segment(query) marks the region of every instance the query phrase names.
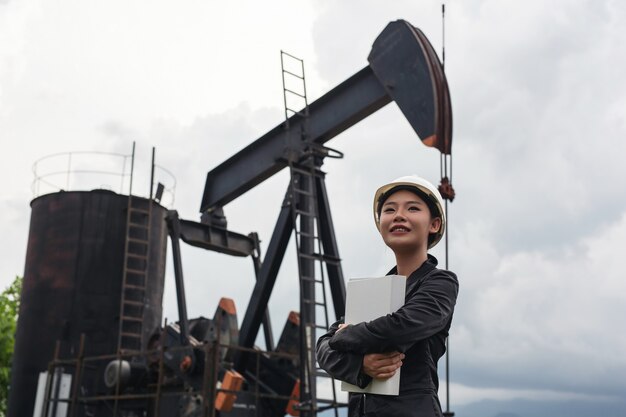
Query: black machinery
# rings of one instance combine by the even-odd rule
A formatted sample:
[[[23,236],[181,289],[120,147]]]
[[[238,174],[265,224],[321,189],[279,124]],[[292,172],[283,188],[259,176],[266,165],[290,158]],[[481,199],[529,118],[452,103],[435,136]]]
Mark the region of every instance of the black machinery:
[[[336,317],[342,316],[345,308],[345,286],[324,178],[321,167],[326,157],[340,157],[341,153],[326,146],[326,142],[394,100],[424,144],[440,149],[442,155],[450,155],[452,120],[448,87],[441,63],[425,35],[406,21],[399,20],[389,24],[373,43],[367,66],[317,100],[295,112],[283,122],[208,173],[200,210],[201,223],[180,219],[176,211],[166,212],[164,220],[171,241],[176,282],[179,321],[154,330],[148,338],[145,327],[129,331],[120,325],[117,352],[89,359],[85,353],[89,340],[82,337],[72,360],[61,359],[57,353],[50,366],[42,415],[53,416],[62,408],[71,416],[199,416],[219,414],[225,416],[282,416],[286,414],[312,416],[341,407],[334,394],[331,399],[321,399],[317,391],[319,378],[330,378],[315,366],[314,348],[316,339],[329,325],[325,286],[329,286]],[[187,319],[180,240],[190,245],[230,255],[252,258],[257,281],[239,329],[233,302],[223,298],[213,318]],[[222,207],[284,168],[289,168],[291,178],[266,254],[261,260],[257,234],[242,235],[228,230]],[[274,343],[267,306],[289,239],[295,232],[300,284],[300,311],[289,316],[278,342]],[[124,279],[119,321],[142,323],[124,311],[124,305],[140,309],[142,302],[125,297],[124,292],[134,288]],[[72,390],[65,400],[56,395],[62,385],[62,373],[70,370],[73,376]],[[267,352],[260,352],[253,344],[263,323]],[[96,383],[81,382],[84,375],[96,372],[102,378]],[[141,343],[131,344],[133,338],[142,332]]]

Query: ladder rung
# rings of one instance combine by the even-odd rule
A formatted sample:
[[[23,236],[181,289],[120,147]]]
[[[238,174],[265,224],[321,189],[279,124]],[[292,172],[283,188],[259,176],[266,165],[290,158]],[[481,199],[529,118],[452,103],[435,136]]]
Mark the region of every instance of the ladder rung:
[[[312,254],[300,253],[297,255],[299,256],[306,259],[318,260],[322,260],[323,257],[316,253]]]
[[[313,300],[307,299],[303,299],[303,302],[309,304],[315,304],[317,306],[325,306],[326,304],[322,302],[318,302]]]
[[[149,227],[149,226],[134,222],[129,222],[130,226],[138,228],[148,229]]]
[[[144,271],[132,268],[126,268],[126,272],[129,273],[140,275],[146,275],[146,271]]]
[[[141,334],[136,333],[122,332],[119,334],[123,337],[127,337],[141,339]]]
[[[325,255],[317,253],[310,254],[300,253],[299,256],[308,259],[318,260],[329,264],[335,265],[339,265],[341,260],[342,259],[338,258],[329,255]]]
[[[320,238],[316,235],[311,233],[305,232],[296,231],[296,234],[299,235],[306,237],[309,237],[314,239],[318,239]]]
[[[137,306],[142,307],[144,306],[144,303],[143,302],[128,300],[124,300],[124,304],[125,304],[133,306]]]
[[[286,88],[285,87],[284,91],[289,92],[295,95],[305,99],[306,97],[305,95],[298,93],[290,89]]]
[[[290,165],[290,170],[297,173],[308,176],[312,176],[310,177],[316,176],[316,171],[315,173],[314,168],[302,168],[294,165]]]
[[[282,55],[286,56],[290,58],[299,62],[303,63],[303,59],[301,59],[289,53],[282,50],[281,51],[281,57],[282,59]]]
[[[294,187],[293,186],[293,191],[297,194],[308,196],[312,196],[314,195],[313,192],[307,191],[306,190]]]
[[[122,287],[130,290],[145,290],[146,286],[144,281],[139,280],[130,280],[132,281],[127,281]]]
[[[137,259],[141,259],[145,260],[148,259],[148,256],[144,255],[137,254],[131,253],[127,253],[127,257],[129,257]]]
[[[283,69],[283,73],[284,72],[298,78],[303,80],[304,78],[304,77],[294,73],[288,70]]]
[[[301,277],[301,280],[309,282],[322,283],[323,283],[323,280],[319,279],[317,279],[310,277]]]
[[[141,317],[122,316],[121,315],[121,319],[124,321],[139,322],[143,322],[143,317],[139,318]]]
[[[146,247],[149,243],[149,241],[145,239],[142,239],[129,237],[127,238],[129,242],[137,243],[146,245]]]
[[[125,284],[124,287],[126,289],[132,289],[141,290],[145,290],[145,286],[139,285],[129,284]]]
[[[150,212],[150,210],[143,209],[132,207],[131,206],[131,211],[134,212],[146,214],[149,214]]]
[[[300,215],[303,216],[311,217],[315,217],[315,213],[313,212],[309,212],[298,209],[297,210],[296,208],[295,213]]]

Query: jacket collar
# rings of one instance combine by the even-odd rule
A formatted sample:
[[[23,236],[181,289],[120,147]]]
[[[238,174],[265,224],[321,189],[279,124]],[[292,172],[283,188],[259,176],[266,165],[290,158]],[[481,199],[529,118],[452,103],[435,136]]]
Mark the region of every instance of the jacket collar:
[[[427,260],[418,268],[407,277],[407,281],[415,281],[424,276],[434,269],[435,269],[438,264],[438,260],[431,254],[427,254]],[[397,266],[394,266],[386,275],[397,275]]]

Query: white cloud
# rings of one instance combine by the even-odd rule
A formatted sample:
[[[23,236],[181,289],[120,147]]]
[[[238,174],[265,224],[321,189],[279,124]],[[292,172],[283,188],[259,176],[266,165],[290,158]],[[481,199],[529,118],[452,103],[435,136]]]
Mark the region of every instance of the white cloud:
[[[456,407],[474,403],[486,400],[512,400],[521,399],[533,401],[551,401],[556,402],[577,400],[582,401],[609,402],[618,401],[622,398],[606,395],[591,395],[574,392],[545,390],[519,389],[491,388],[477,388],[461,384],[451,383],[450,387],[452,410]],[[439,393],[440,400],[446,398],[446,391],[445,380],[440,388]],[[441,404],[445,408],[445,399]]]
[[[626,212],[619,220],[601,231],[564,247],[560,253],[522,252],[506,255],[472,237],[476,234],[476,228],[470,228],[459,241],[466,254],[486,261],[482,268],[465,270],[461,264],[461,294],[452,334],[454,366],[470,371],[463,379],[467,385],[473,378],[478,386],[488,386],[490,378],[506,386],[519,388],[533,386],[556,389],[560,386],[581,392],[594,391],[600,379],[610,386],[622,386],[626,361],[614,353],[626,349],[626,340],[617,329],[626,312],[626,286],[622,278],[625,261],[614,252],[626,243]],[[499,259],[495,264],[489,259]],[[605,386],[605,392],[611,391]]]

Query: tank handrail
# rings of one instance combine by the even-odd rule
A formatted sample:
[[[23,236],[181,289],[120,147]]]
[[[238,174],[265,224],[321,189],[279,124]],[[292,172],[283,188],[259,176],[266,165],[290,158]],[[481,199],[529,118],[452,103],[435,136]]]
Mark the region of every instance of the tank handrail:
[[[170,187],[166,187],[164,183],[164,192],[169,194],[171,197],[171,201],[168,206],[172,206],[174,205],[176,186],[177,186],[177,182],[176,178],[172,172],[164,167],[160,165],[155,163],[154,166],[156,168],[163,172],[169,176],[172,182],[172,184]]]
[[[70,172],[75,173],[81,173],[79,174],[87,173],[102,174],[106,174],[120,176],[126,176],[130,174],[120,174],[116,172],[109,171],[95,170],[84,170],[80,169],[82,170],[73,170]],[[62,174],[66,174],[68,173],[67,169],[62,171],[55,171],[46,173],[42,175],[38,176],[38,178],[42,178],[50,176],[58,175]]]
[[[66,174],[66,171],[61,171],[57,172],[53,172],[35,178],[34,182],[37,181],[45,184],[52,188],[54,188],[60,191],[71,191],[59,187],[58,185],[46,180],[45,178],[57,175]],[[81,170],[79,171],[73,171],[73,173],[79,173],[81,174],[86,173],[103,174],[114,175],[116,176],[121,174],[112,173],[101,171],[93,171]],[[34,197],[40,196],[34,190],[33,192]],[[126,174],[127,177],[130,174]]]
[[[34,197],[40,196],[40,184],[44,184],[56,191],[66,190],[70,192],[70,177],[74,174],[89,174],[98,175],[115,176],[120,177],[119,192],[123,193],[125,179],[132,174],[126,166],[128,158],[132,158],[132,154],[124,154],[115,152],[95,151],[72,151],[68,152],[60,152],[44,156],[35,161],[32,166],[32,170],[34,177],[31,188]],[[101,156],[110,157],[110,161],[116,159],[121,160],[121,167],[117,171],[102,169],[72,169],[72,158],[77,155]],[[58,167],[52,167],[50,172],[41,173],[41,163],[55,159],[60,162],[56,164],[67,164],[63,170]],[[54,183],[49,177],[65,175],[65,184]]]
[[[31,186],[31,191],[34,198],[49,192],[70,191],[76,191],[85,189],[102,188],[123,194],[131,193],[132,168],[128,162],[133,160],[133,154],[126,154],[114,152],[94,151],[71,151],[51,154],[37,159],[32,166],[34,177]],[[170,170],[158,164],[154,164],[159,174],[159,178],[164,187],[163,193],[168,197],[162,200],[161,205],[167,200],[166,206],[173,206],[177,182],[176,178]],[[84,156],[89,157],[93,156],[104,157],[99,163],[94,164]],[[98,176],[107,178],[101,185],[89,179]],[[87,187],[76,185],[77,181],[83,183],[90,182],[95,186]],[[111,180],[117,176],[118,180]]]
[[[95,151],[70,151],[68,152],[59,152],[47,155],[40,158],[34,162],[34,166],[43,160],[59,156],[75,154],[99,154],[104,155],[117,156],[121,157],[128,158],[132,156],[131,154],[125,154],[113,152]]]

